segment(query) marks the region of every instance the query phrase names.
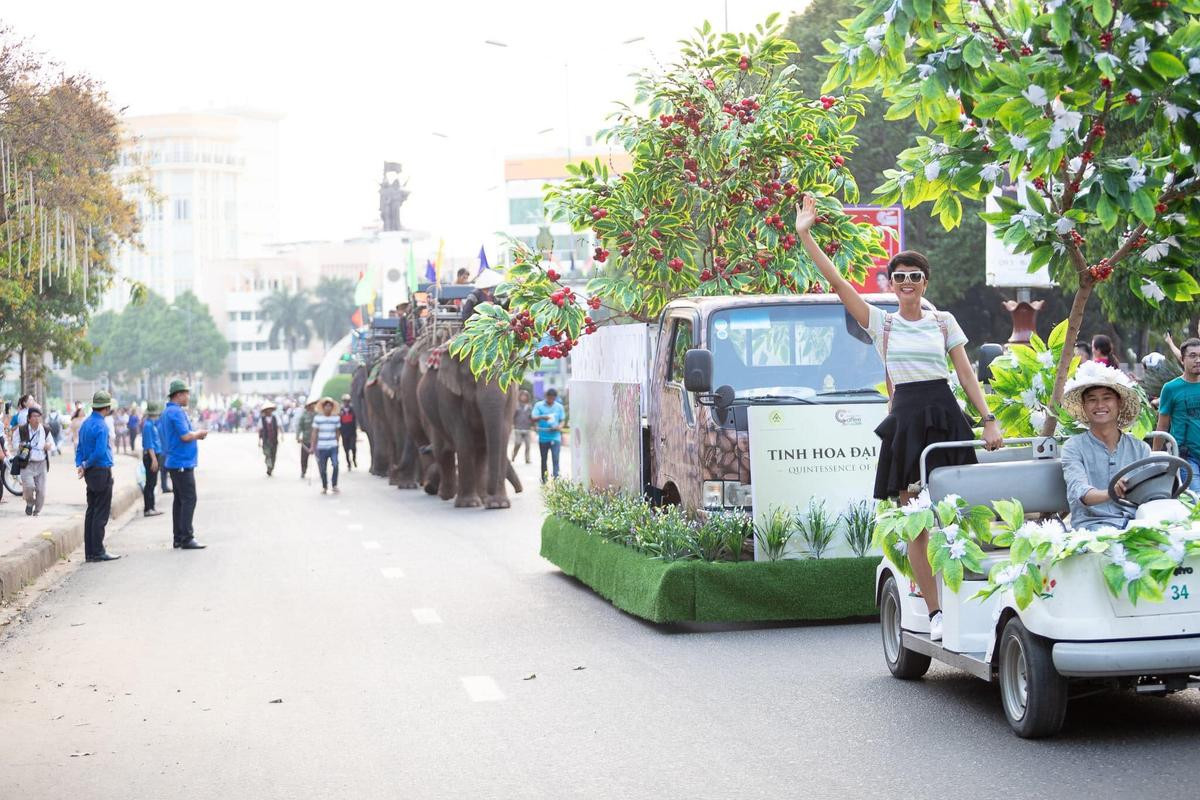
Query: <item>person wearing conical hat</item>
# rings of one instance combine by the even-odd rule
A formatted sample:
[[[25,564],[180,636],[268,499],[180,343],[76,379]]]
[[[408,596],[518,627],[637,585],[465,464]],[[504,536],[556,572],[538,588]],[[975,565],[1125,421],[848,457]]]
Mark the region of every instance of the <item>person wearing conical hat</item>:
[[[260,446],[265,460],[267,475],[271,477],[275,465],[279,436],[279,422],[274,413],[276,407],[275,403],[268,401],[261,407],[258,434]]]
[[[143,464],[146,474],[146,480],[143,488],[144,516],[149,517],[161,515],[162,511],[156,509],[154,492],[158,481],[158,474],[162,466],[163,451],[161,435],[158,427],[163,405],[156,401],[150,401],[147,405],[145,418],[141,430],[143,446]]]
[[[170,474],[175,496],[172,509],[173,535],[173,547],[184,550],[197,550],[206,547],[195,540],[193,522],[197,498],[195,478],[195,469],[198,464],[198,441],[203,440],[207,437],[208,430],[194,430],[190,419],[184,409],[190,404],[190,388],[183,380],[174,380],[168,387],[168,402],[162,415],[160,432],[164,441],[166,450],[165,465]]]
[[[1079,421],[1087,425],[1088,430],[1069,438],[1062,450],[1062,462],[1072,527],[1091,529],[1106,527],[1124,528],[1134,516],[1134,510],[1117,505],[1109,498],[1108,487],[1112,478],[1121,468],[1150,455],[1150,446],[1124,431],[1137,419],[1143,399],[1131,379],[1120,371],[1095,361],[1082,363],[1065,387],[1062,403],[1063,408]],[[1126,486],[1123,478],[1113,489],[1118,497],[1124,497]]]

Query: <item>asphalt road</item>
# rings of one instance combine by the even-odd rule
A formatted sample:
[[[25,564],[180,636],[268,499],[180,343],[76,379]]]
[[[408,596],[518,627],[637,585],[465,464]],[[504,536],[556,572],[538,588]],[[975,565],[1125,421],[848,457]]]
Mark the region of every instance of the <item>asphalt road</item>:
[[[923,682],[901,683],[887,675],[875,624],[687,629],[649,625],[618,611],[537,556],[540,504],[533,471],[522,467],[528,488],[508,511],[459,510],[421,493],[401,492],[362,472],[343,473],[341,496],[320,496],[319,487],[299,480],[292,449],[283,450],[276,478],[264,477],[252,436],[224,434],[203,442],[196,533],[210,548],[195,553],[171,550],[169,518],[137,519],[110,539],[120,562],[81,566],[7,629],[0,644],[0,797],[10,800],[41,798],[562,798],[1001,797],[1110,798],[1160,792],[1191,797],[1200,735],[1200,692],[1160,699],[1108,694],[1074,702],[1062,736],[1030,743],[1010,735],[994,687],[937,665]]]

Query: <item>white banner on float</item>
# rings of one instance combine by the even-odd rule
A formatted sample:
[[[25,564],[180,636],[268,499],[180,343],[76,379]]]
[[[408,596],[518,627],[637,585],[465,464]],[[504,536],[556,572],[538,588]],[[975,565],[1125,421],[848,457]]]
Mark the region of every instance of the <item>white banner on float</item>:
[[[782,508],[805,515],[811,501],[824,502],[826,511],[834,521],[852,503],[872,498],[880,440],[873,432],[887,414],[887,405],[883,402],[842,405],[755,405],[748,408],[751,475],[755,524],[761,524],[773,508]],[[839,521],[837,533],[825,557],[845,557],[853,555],[844,539],[844,526]],[[805,548],[798,533],[789,545],[789,556],[800,558]],[[760,557],[755,541],[756,559]]]

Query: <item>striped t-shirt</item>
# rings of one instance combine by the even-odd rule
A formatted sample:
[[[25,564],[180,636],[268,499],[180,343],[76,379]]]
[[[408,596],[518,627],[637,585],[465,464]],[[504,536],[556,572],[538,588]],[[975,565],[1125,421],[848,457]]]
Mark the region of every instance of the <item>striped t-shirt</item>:
[[[317,433],[317,450],[335,449],[337,445],[337,432],[340,425],[340,417],[331,415],[316,415],[312,421],[312,427]]]
[[[883,350],[883,332],[886,313],[877,307],[870,306],[869,324],[866,329],[881,357],[885,361],[888,373],[894,385],[930,380],[947,379],[949,374],[945,357],[953,348],[967,343],[968,339],[951,313],[936,312],[945,321],[946,331],[945,336],[934,312],[926,309],[919,321],[908,321],[898,313],[893,313],[890,333],[888,337],[886,357]]]

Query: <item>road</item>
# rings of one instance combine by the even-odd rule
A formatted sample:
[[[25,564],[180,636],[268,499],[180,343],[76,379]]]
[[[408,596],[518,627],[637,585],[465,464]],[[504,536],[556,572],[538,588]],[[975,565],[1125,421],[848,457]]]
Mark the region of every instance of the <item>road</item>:
[[[363,472],[343,473],[343,494],[329,497],[299,478],[293,450],[284,450],[276,478],[264,476],[252,436],[231,434],[203,442],[196,533],[210,548],[195,553],[171,550],[169,518],[137,519],[112,536],[110,549],[126,556],[116,563],[81,566],[40,599],[0,640],[0,795],[9,800],[64,798],[693,798],[1042,796],[1101,798],[1140,795],[1150,786],[1190,786],[1200,734],[1200,693],[1191,692],[1164,699],[1111,695],[1075,701],[1064,734],[1052,741],[1026,742],[1010,735],[994,687],[937,665],[922,682],[901,683],[885,671],[875,624],[709,628],[656,627],[621,613],[537,556],[540,503],[536,486],[516,497],[511,511],[458,510],[424,494],[397,491]],[[522,465],[528,488],[537,476]]]

